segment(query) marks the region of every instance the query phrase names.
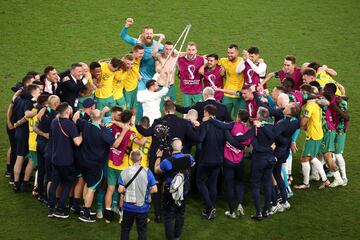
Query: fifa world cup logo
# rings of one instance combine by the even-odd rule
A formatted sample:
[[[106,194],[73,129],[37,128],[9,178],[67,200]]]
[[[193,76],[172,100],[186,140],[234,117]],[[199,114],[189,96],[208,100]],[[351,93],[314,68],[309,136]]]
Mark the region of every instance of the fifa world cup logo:
[[[196,77],[194,76],[195,70],[195,66],[194,65],[190,65],[188,66],[188,70],[190,77],[190,79],[192,80]]]
[[[251,84],[252,82],[252,77],[254,73],[255,72],[251,69],[247,71],[248,80],[249,81],[247,82]]]
[[[209,83],[210,81],[211,86],[215,86],[215,82],[216,76],[214,74],[210,74],[208,77]]]

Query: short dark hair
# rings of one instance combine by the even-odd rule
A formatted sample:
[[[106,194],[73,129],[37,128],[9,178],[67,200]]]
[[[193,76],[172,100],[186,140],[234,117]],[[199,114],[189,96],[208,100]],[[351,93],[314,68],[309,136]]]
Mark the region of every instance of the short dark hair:
[[[38,72],[34,71],[29,71],[29,73],[28,71],[26,75],[32,75],[34,77],[39,74]]]
[[[311,68],[315,70],[316,71],[322,66],[317,62],[311,62],[308,66],[308,68]]]
[[[119,106],[113,106],[112,108],[111,106],[111,111],[112,113],[117,112],[123,112],[123,108]]]
[[[241,121],[245,123],[249,120],[250,116],[249,112],[248,111],[244,109],[240,109],[238,112],[238,116]]]
[[[55,68],[52,66],[47,66],[46,68],[45,66],[44,73],[46,76],[49,72],[54,70]]]
[[[266,121],[270,118],[270,114],[268,109],[264,107],[259,107],[258,112],[259,115],[261,119]]]
[[[26,91],[30,94],[32,94],[32,92],[40,88],[38,87],[40,86],[33,84],[31,84],[27,86]]]
[[[143,116],[140,120],[139,122],[141,125],[142,126],[148,128],[150,125],[150,120],[147,116]]]
[[[251,90],[251,85],[244,84],[242,88],[242,90]]]
[[[236,48],[234,49],[238,50],[238,46],[235,44],[231,44],[227,47],[230,49]]]
[[[144,50],[144,48],[141,44],[137,44],[133,46],[133,51],[137,52],[139,50]]]
[[[290,61],[293,63],[291,64],[296,64],[296,57],[292,55],[287,55],[286,57],[285,55],[285,60]]]
[[[321,87],[320,83],[316,81],[313,81],[309,83],[309,85],[317,88],[318,92],[321,92]]]
[[[27,75],[23,77],[22,81],[22,85],[25,86],[26,84],[27,83],[32,79],[35,77],[32,75]]]
[[[305,91],[311,94],[315,94],[313,86],[309,84],[304,84],[302,85],[301,85],[300,89],[303,91]]]
[[[124,110],[121,114],[120,118],[122,123],[126,123],[130,122],[131,118],[132,118],[133,114],[131,110]]]
[[[131,61],[135,60],[134,59],[133,55],[131,54],[126,54],[124,57],[124,59]]]
[[[279,85],[275,87],[276,89],[284,93],[288,92],[287,91],[287,90],[284,86],[280,85]]]
[[[69,104],[67,102],[63,102],[61,103],[57,106],[56,110],[59,114],[63,114],[69,107]]]
[[[49,94],[44,93],[46,94],[42,94],[38,97],[37,102],[38,104],[42,105],[46,102],[47,102],[49,95]]]
[[[257,47],[253,46],[253,47],[248,48],[247,52],[250,54],[259,54],[259,49]]]
[[[310,68],[306,68],[303,72],[303,75],[306,75],[316,77],[316,71],[314,69]]]
[[[113,57],[110,62],[110,63],[113,67],[118,69],[118,68],[122,67],[123,63],[119,58],[115,57]]]
[[[147,80],[146,87],[148,89],[154,85],[155,85],[156,82],[157,81],[152,79],[148,81]]]
[[[163,44],[166,45],[172,45],[174,44],[170,41],[167,41]]]
[[[216,106],[212,104],[209,104],[204,107],[204,111],[208,112],[210,114],[208,115],[215,116],[217,112],[217,110]]]
[[[164,112],[168,113],[171,112],[175,111],[175,106],[174,102],[173,102],[170,100],[166,100],[164,103]]]
[[[100,68],[101,66],[99,62],[93,61],[95,62],[91,62],[89,66],[90,70],[93,70],[97,68]]]
[[[324,88],[328,88],[331,92],[331,93],[335,94],[337,90],[337,88],[336,84],[332,83],[327,83],[324,87]]]
[[[40,86],[40,85],[44,85],[40,80],[36,80],[32,82],[32,84]]]
[[[215,53],[207,55],[207,58],[211,57],[215,59],[216,60],[220,59],[218,58],[220,57],[216,54]]]
[[[296,84],[294,79],[290,77],[287,77],[282,80],[282,84],[285,88],[290,89],[294,89],[295,85]]]
[[[80,67],[82,68],[82,65],[79,63],[73,63],[72,65],[71,63],[70,70],[74,70],[75,68]]]

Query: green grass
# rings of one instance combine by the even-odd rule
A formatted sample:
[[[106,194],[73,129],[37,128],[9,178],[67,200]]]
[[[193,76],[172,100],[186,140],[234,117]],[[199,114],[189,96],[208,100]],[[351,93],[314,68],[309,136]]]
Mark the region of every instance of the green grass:
[[[0,77],[1,81],[0,102],[0,119],[1,123],[0,156],[4,160],[8,145],[7,135],[5,131],[6,111],[11,95],[9,88],[29,70],[41,71],[47,64],[52,64],[59,70],[64,70],[72,63],[77,61],[90,62],[104,57],[121,56],[129,51],[130,47],[119,39],[118,34],[126,17],[134,17],[135,23],[129,33],[137,37],[144,25],[152,25],[156,32],[163,32],[169,40],[175,41],[185,25],[191,22],[193,26],[187,39],[197,41],[200,54],[215,52],[224,57],[228,43],[237,43],[241,49],[254,45],[259,47],[270,71],[279,69],[286,54],[295,54],[300,64],[306,61],[317,60],[337,70],[338,74],[337,80],[344,85],[350,98],[349,105],[352,119],[344,156],[346,160],[349,179],[349,186],[340,188],[317,191],[315,183],[310,191],[296,192],[291,201],[292,207],[290,211],[280,214],[260,223],[249,221],[249,215],[253,210],[249,189],[246,192],[246,217],[234,221],[226,219],[223,215],[226,205],[224,199],[218,200],[218,216],[213,222],[206,221],[200,216],[201,202],[196,198],[191,199],[187,205],[185,226],[182,239],[306,239],[310,238],[325,239],[355,239],[360,233],[357,201],[360,197],[360,171],[359,154],[356,146],[359,140],[359,111],[357,93],[360,89],[357,82],[360,77],[359,67],[360,39],[360,6],[356,0],[280,1],[203,1],[84,1],[47,1],[1,0],[0,5]],[[119,225],[114,223],[107,225],[101,221],[91,225],[83,224],[73,217],[64,221],[46,218],[47,210],[28,195],[20,193],[14,195],[7,183],[7,179],[3,178],[0,181],[0,239],[114,239],[119,237]],[[164,226],[152,223],[148,229],[149,239],[164,239]],[[296,180],[301,179],[298,155],[294,161],[294,172]],[[2,173],[6,164],[0,164],[0,169]]]

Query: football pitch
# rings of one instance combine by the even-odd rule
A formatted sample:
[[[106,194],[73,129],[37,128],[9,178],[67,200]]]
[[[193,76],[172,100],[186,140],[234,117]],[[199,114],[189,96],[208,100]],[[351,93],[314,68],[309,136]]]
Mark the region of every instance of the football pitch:
[[[318,183],[313,183],[309,191],[294,191],[295,195],[290,199],[291,209],[260,222],[251,222],[250,217],[254,210],[250,194],[249,182],[246,186],[245,216],[235,219],[227,219],[224,215],[227,205],[223,196],[217,202],[217,217],[211,221],[205,220],[201,215],[202,204],[199,198],[191,198],[187,204],[185,223],[182,239],[358,239],[360,235],[360,217],[358,203],[360,199],[360,151],[357,147],[360,140],[360,108],[358,95],[360,74],[360,3],[356,0],[324,0],[262,1],[258,0],[248,1],[227,0],[223,1],[159,1],[123,1],[84,1],[0,0],[0,77],[1,81],[0,94],[0,160],[0,239],[119,239],[120,225],[115,222],[107,225],[102,219],[93,224],[82,223],[73,215],[68,220],[47,219],[47,208],[25,193],[14,193],[8,183],[8,179],[4,177],[6,152],[9,146],[6,130],[6,111],[12,95],[10,87],[17,82],[30,70],[42,72],[46,65],[53,65],[60,71],[67,69],[72,63],[81,61],[87,63],[103,58],[116,56],[120,57],[130,51],[130,46],[119,38],[119,33],[124,24],[126,17],[134,17],[135,23],[129,30],[130,35],[137,37],[146,25],[154,26],[154,32],[165,34],[166,39],[175,42],[187,23],[193,24],[187,40],[197,42],[200,54],[216,53],[222,57],[226,57],[226,48],[231,43],[237,44],[241,50],[256,45],[268,66],[268,71],[275,71],[282,67],[283,57],[288,54],[296,55],[299,66],[305,62],[318,61],[336,70],[338,74],[336,80],[345,86],[351,120],[344,154],[349,182],[347,186],[321,191],[317,190]],[[165,235],[163,225],[152,222],[148,225],[148,239],[164,239]],[[294,182],[299,183],[302,179],[299,159],[303,143],[302,137],[298,142],[299,151],[294,158],[293,165]],[[270,87],[277,85],[277,80],[272,80]],[[132,232],[132,239],[136,238],[135,227]],[[178,102],[182,101],[178,92]],[[248,170],[245,177],[249,179]],[[246,162],[247,170],[250,163]]]

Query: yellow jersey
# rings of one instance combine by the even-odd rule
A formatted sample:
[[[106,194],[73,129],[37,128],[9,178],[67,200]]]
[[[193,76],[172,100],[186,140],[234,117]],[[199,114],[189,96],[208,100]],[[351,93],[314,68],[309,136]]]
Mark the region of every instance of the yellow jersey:
[[[147,137],[147,139],[145,143],[141,146],[138,144],[134,142],[133,142],[132,146],[132,150],[134,150],[138,149],[141,151],[142,155],[141,166],[148,168],[149,166],[149,161],[148,156],[150,148],[152,141],[152,137]],[[135,127],[130,130],[134,132],[135,132],[135,138],[140,139],[144,138],[136,129]],[[133,165],[131,161],[129,161],[130,165]]]
[[[124,81],[127,75],[127,72],[122,70],[118,70],[120,71],[116,71],[113,82],[113,94],[114,100],[117,100],[122,98],[123,97]]]
[[[37,134],[34,132],[33,127],[34,126],[36,121],[37,121],[37,115],[35,115],[35,116],[31,118],[27,118],[25,117],[28,122],[29,130],[29,140],[28,138],[29,151],[33,151],[36,152],[37,142],[36,143]]]
[[[100,62],[102,74],[101,75],[101,80],[98,82],[102,85],[100,88],[96,89],[95,94],[96,97],[105,99],[106,98],[113,96],[113,82],[115,74],[115,72],[112,72],[106,62]]]
[[[221,65],[224,69],[226,73],[226,78],[224,86],[224,89],[232,90],[237,91],[241,91],[242,88],[244,83],[244,78],[243,73],[238,74],[237,72],[236,74],[236,68],[239,63],[241,59],[239,58],[234,62],[232,62],[226,58],[221,58],[219,61],[219,65]],[[232,95],[224,93],[226,94],[223,95],[232,98],[239,98],[239,96]]]
[[[138,86],[139,74],[140,63],[140,59],[135,59],[132,67],[127,73],[126,77],[124,80],[124,85],[125,91],[129,92],[135,90]]]
[[[336,81],[324,70],[316,74],[316,80],[320,85],[322,88],[328,83],[335,83],[336,85]],[[336,95],[340,96],[342,95],[340,89],[337,87]]]
[[[316,140],[320,140],[324,137],[322,126],[322,110],[319,105],[315,102],[308,102],[305,107],[303,116],[308,119],[308,121],[306,129],[306,139]]]

